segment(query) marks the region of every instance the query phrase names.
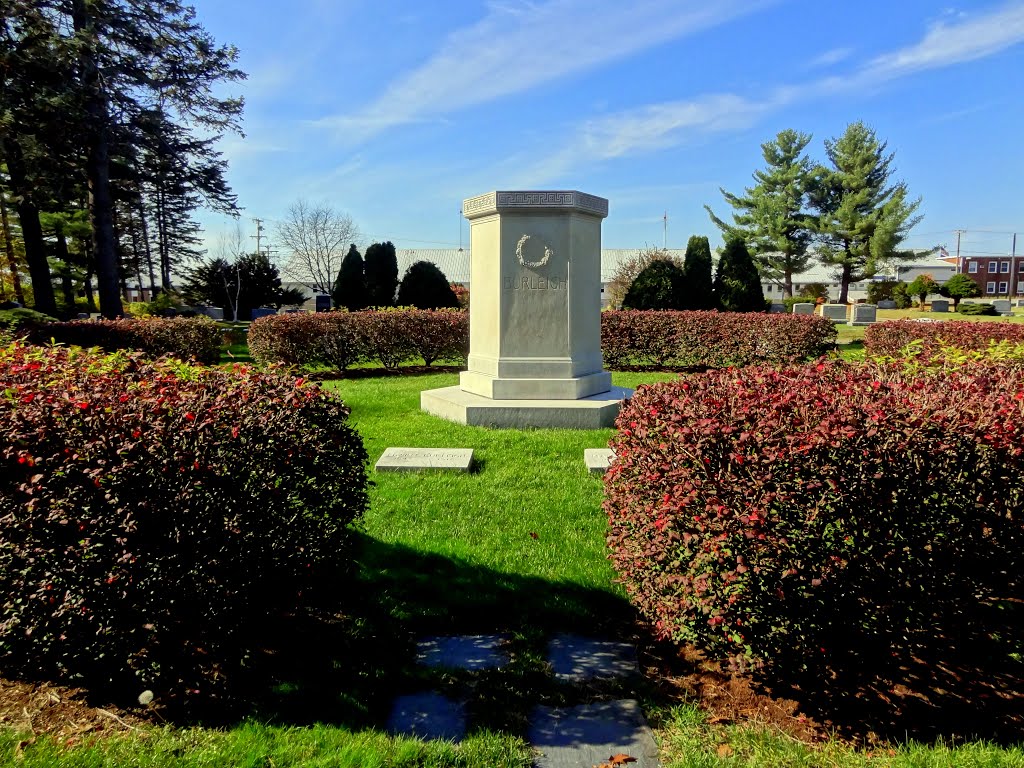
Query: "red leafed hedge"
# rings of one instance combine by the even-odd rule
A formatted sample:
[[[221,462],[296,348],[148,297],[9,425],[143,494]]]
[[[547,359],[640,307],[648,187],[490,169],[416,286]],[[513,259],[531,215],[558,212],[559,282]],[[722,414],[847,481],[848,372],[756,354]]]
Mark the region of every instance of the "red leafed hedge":
[[[244,677],[246,660],[259,645],[260,627],[316,597],[317,589],[345,576],[338,567],[349,560],[351,525],[367,508],[366,454],[360,436],[347,424],[348,410],[341,401],[300,380],[236,366],[234,370],[188,366],[170,359],[148,361],[137,353],[98,354],[80,349],[12,346],[0,351],[0,665],[5,671],[87,684],[133,697],[148,688],[161,695],[184,692],[223,693]]]
[[[836,331],[832,322],[822,317],[783,314],[682,311],[646,311],[625,310],[602,312],[602,348],[605,364],[612,369],[631,364],[662,366],[724,367],[763,363],[788,363],[821,356],[831,349],[836,339]]]
[[[941,321],[937,322],[920,322],[905,320],[892,320],[869,326],[865,331],[864,346],[868,355],[895,358],[910,343],[919,341],[921,357],[927,359],[945,347],[952,347],[970,350],[983,350],[993,343],[1005,341],[1015,344],[1024,343],[1024,325],[1004,322]]]
[[[281,363],[299,366],[326,365],[341,371],[357,362],[378,361],[386,368],[394,368],[421,357],[427,366],[439,359],[463,359],[468,351],[468,314],[460,310],[389,309],[354,312],[337,312],[297,315],[268,316],[254,321],[249,332],[249,347],[254,358],[262,363]]]
[[[806,665],[854,638],[884,638],[889,631],[926,633],[973,600],[1004,590],[1021,572],[1024,457],[1024,374],[1012,367],[980,362],[934,375],[910,376],[899,368],[822,363],[782,369],[759,367],[709,372],[639,389],[619,415],[615,460],[605,480],[610,556],[631,598],[664,638],[694,643],[716,657]]]
[[[30,333],[29,338],[33,343],[42,344],[51,342],[88,348],[97,347],[107,351],[123,349],[141,351],[152,357],[170,355],[183,360],[193,359],[200,363],[211,364],[218,362],[224,333],[216,323],[207,317],[187,318],[144,317],[113,320],[87,320],[53,323],[37,328]]]

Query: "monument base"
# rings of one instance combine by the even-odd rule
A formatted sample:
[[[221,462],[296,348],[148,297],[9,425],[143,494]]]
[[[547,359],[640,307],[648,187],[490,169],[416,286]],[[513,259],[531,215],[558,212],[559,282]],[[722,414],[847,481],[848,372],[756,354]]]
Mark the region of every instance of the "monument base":
[[[548,428],[595,429],[612,427],[623,400],[633,395],[632,390],[614,386],[608,391],[578,400],[497,400],[466,392],[457,386],[421,391],[421,409],[433,415],[462,424],[495,428]]]
[[[489,399],[502,400],[576,400],[611,391],[611,373],[603,371],[574,378],[500,378],[473,371],[465,371],[460,374],[460,387],[466,391]]]

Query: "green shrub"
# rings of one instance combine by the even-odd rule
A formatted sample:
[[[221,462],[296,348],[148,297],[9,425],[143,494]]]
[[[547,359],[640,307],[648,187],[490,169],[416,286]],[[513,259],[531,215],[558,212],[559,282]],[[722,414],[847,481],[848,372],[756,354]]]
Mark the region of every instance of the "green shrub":
[[[759,362],[788,363],[821,356],[833,347],[837,333],[833,323],[819,316],[755,313],[636,311],[605,311],[601,315],[602,350],[605,364],[613,369],[627,364],[718,367],[746,365]]]
[[[86,348],[97,347],[107,351],[124,350],[137,350],[153,357],[168,355],[184,360],[193,359],[200,363],[211,364],[218,362],[223,339],[221,330],[215,321],[205,317],[182,318],[140,317],[114,320],[88,320],[53,323],[34,330],[28,336],[29,340],[38,344],[53,342]]]
[[[58,321],[54,318],[31,309],[21,308],[0,310],[0,345],[5,345],[15,338],[22,338],[33,332]]]
[[[664,260],[654,260],[640,272],[629,287],[623,300],[623,309],[646,310],[678,310],[682,308],[684,299],[683,288],[685,277],[682,269],[672,262]]]
[[[0,354],[0,585],[0,662],[6,672],[63,681],[78,681],[133,698],[146,688],[162,694],[223,694],[242,682],[248,660],[260,647],[260,627],[316,599],[349,560],[350,526],[367,507],[366,453],[341,401],[300,380],[238,367],[233,370],[188,366],[169,359],[149,362],[135,352],[104,356],[88,350],[11,346]]]
[[[901,367],[820,363],[785,369],[754,367],[695,375],[675,382],[640,388],[620,413],[613,444],[617,457],[605,479],[610,555],[630,597],[663,638],[693,643],[713,656],[763,664],[812,668],[876,642],[881,648],[954,629],[964,607],[1004,593],[1020,571],[1024,541],[1018,515],[1024,501],[1024,488],[1016,481],[1024,467],[1024,376],[1019,369],[980,361],[932,375],[909,374]]]
[[[995,316],[998,314],[993,305],[988,303],[960,303],[956,310],[960,314],[971,316]]]
[[[426,261],[416,261],[406,271],[398,290],[397,305],[426,310],[458,307],[458,300],[443,272],[433,263]]]

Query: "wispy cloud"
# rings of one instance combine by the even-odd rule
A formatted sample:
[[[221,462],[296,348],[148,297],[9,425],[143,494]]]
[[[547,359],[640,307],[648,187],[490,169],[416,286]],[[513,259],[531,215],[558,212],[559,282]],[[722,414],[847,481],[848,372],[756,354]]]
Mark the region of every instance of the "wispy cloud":
[[[833,66],[846,60],[853,54],[854,50],[852,47],[838,47],[824,52],[813,59],[808,63],[808,68],[811,69]]]
[[[912,74],[984,58],[1024,41],[1024,3],[1016,2],[988,14],[958,18],[958,23],[938,23],[932,26],[920,42],[878,57],[842,76],[831,75],[798,85],[781,86],[759,101],[734,94],[705,95],[686,100],[647,105],[633,110],[586,121],[570,137],[565,145],[533,163],[528,180],[535,184],[560,178],[581,164],[643,153],[678,145],[706,134],[742,130],[764,116],[792,104],[826,96],[872,88]]]
[[[620,0],[548,0],[544,2],[491,2],[486,15],[476,24],[451,32],[434,55],[421,66],[390,84],[376,100],[352,114],[331,116],[315,121],[315,125],[336,131],[339,136],[361,140],[396,125],[430,119],[589,70],[616,59],[722,23],[769,4],[775,0],[721,0],[713,4],[702,0],[635,0],[626,4]]]

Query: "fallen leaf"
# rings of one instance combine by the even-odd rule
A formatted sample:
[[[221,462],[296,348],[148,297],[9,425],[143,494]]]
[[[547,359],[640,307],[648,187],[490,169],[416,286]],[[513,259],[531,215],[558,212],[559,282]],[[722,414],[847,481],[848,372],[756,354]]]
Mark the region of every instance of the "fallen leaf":
[[[624,753],[620,753],[613,756],[609,759],[610,765],[614,766],[623,765],[629,763],[637,762],[636,758]]]
[[[535,532],[529,532],[529,536],[533,539],[535,540],[539,540],[539,535]]]
[[[720,758],[728,757],[734,754],[734,751],[729,744],[720,744],[717,750],[717,753]]]

